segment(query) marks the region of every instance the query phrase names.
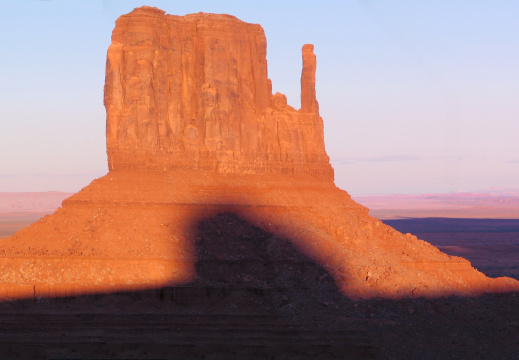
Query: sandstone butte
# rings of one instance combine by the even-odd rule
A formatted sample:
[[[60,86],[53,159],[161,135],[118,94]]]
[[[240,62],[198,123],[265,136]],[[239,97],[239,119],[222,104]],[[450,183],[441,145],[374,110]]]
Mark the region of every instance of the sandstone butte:
[[[165,287],[185,287],[197,280],[197,262],[202,261],[196,248],[201,235],[200,224],[221,214],[230,214],[270,235],[271,252],[276,252],[276,241],[287,240],[331,275],[338,290],[348,298],[399,298],[417,296],[477,295],[492,292],[519,291],[519,282],[509,278],[491,279],[473,268],[467,260],[442,253],[436,248],[410,234],[402,234],[369,215],[368,209],[354,202],[347,193],[335,186],[332,168],[324,147],[323,126],[315,91],[316,58],[311,44],[302,47],[301,110],[293,109],[281,93],[273,94],[267,73],[266,40],[262,26],[243,22],[232,16],[200,13],[183,16],[167,15],[157,8],[141,7],[117,19],[107,57],[105,93],[107,150],[109,173],[62,202],[61,209],[0,242],[0,296],[2,300],[141,290]],[[241,254],[239,243],[231,255],[215,251],[217,269],[230,269],[231,277],[240,277],[240,263],[262,262],[266,271],[278,261],[291,263],[305,280],[312,276],[290,255],[272,260],[253,253]],[[255,288],[269,288],[273,285],[257,279],[249,272],[238,284]]]

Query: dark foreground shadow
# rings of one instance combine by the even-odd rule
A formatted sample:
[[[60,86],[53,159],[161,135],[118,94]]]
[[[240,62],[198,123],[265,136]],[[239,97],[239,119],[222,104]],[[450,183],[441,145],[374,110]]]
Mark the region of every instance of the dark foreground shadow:
[[[442,359],[446,358],[477,359],[511,359],[519,357],[519,294],[490,295],[474,298],[457,298],[353,301],[346,298],[338,291],[331,276],[319,265],[298,251],[288,239],[281,239],[230,213],[223,213],[197,222],[194,241],[197,249],[197,279],[192,284],[144,291],[0,303],[0,357],[4,359],[233,359]]]

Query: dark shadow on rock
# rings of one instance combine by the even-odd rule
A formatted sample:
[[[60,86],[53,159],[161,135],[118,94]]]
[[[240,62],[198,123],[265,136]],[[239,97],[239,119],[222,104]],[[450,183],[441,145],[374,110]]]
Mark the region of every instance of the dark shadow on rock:
[[[291,321],[319,323],[334,316],[334,312],[345,299],[336,286],[332,277],[318,264],[300,252],[289,240],[280,238],[251,224],[238,216],[230,213],[221,213],[213,217],[199,222],[196,240],[197,258],[196,269],[197,277],[196,286],[217,289],[221,292],[222,299],[231,297],[233,305],[242,300],[241,312],[260,311],[281,316]]]
[[[232,213],[221,213],[195,223],[194,240],[197,247],[197,280],[188,285],[131,292],[0,303],[0,358],[5,359],[78,359],[418,359],[511,359],[519,357],[519,310],[519,294],[492,294],[471,298],[454,297],[431,299],[375,300],[353,301],[341,295],[330,276],[321,266],[299,252],[288,239],[281,239],[257,227]]]
[[[197,249],[196,280],[191,284],[143,291],[93,295],[56,299],[41,299],[0,304],[2,345],[0,352],[3,358],[53,358],[57,359],[95,357],[109,358],[231,359],[375,359],[378,352],[364,330],[335,324],[342,304],[349,301],[338,291],[331,276],[319,265],[298,251],[289,240],[279,238],[261,229],[232,213],[221,213],[193,224],[194,243]]]

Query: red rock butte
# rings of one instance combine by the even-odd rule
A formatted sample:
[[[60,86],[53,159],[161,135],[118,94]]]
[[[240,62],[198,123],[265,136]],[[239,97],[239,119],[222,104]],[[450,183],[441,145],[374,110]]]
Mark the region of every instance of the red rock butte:
[[[205,170],[234,174],[253,174],[274,173],[291,175],[308,174],[323,180],[333,181],[333,171],[324,147],[323,126],[315,95],[315,56],[311,45],[303,46],[303,71],[301,79],[301,107],[299,111],[287,105],[286,98],[283,94],[272,95],[271,81],[267,78],[266,39],[261,26],[243,22],[232,16],[199,13],[183,16],[172,16],[150,8],[141,8],[119,19],[112,36],[112,42],[108,50],[105,92],[105,104],[107,112],[107,152],[110,171],[175,170]]]
[[[327,271],[342,294],[351,298],[398,298],[416,296],[476,295],[491,292],[519,291],[519,282],[508,278],[491,279],[473,268],[467,260],[447,255],[411,234],[402,234],[368,215],[368,209],[354,202],[347,193],[334,185],[333,172],[324,146],[323,127],[315,91],[316,58],[311,44],[302,47],[301,110],[288,106],[285,95],[272,93],[267,73],[266,41],[262,26],[243,22],[232,16],[200,13],[183,16],[167,15],[157,8],[141,7],[117,19],[107,57],[105,93],[107,149],[109,172],[63,202],[57,211],[0,242],[0,298],[5,299],[61,296],[180,286],[189,287],[197,278],[197,263],[204,260],[196,246],[202,235],[199,224],[224,214],[231,214],[267,234],[273,247],[280,241],[288,241],[300,252]],[[290,263],[302,277],[310,278],[306,265],[290,257],[269,261],[250,253],[239,254],[240,244],[236,245],[232,256],[224,253],[226,238],[216,243],[216,269],[229,269],[230,277],[243,274],[239,264],[262,261],[265,271],[281,262]],[[264,289],[274,287],[271,283],[254,279],[254,273],[247,273],[239,285]],[[212,279],[207,285],[222,284],[222,279]],[[284,284],[276,280],[276,289]]]

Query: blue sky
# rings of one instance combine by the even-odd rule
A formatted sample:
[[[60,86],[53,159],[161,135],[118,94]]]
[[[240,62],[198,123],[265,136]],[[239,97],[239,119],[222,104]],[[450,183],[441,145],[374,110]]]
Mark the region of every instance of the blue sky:
[[[352,194],[407,194],[519,188],[519,5],[518,1],[482,1],[474,0],[444,1],[379,0],[349,1],[172,1],[92,0],[86,1],[56,0],[0,0],[0,175],[0,191],[76,191],[107,172],[105,148],[105,111],[103,105],[105,57],[115,19],[141,5],[156,6],[171,14],[181,15],[200,11],[232,14],[245,21],[262,25],[267,36],[269,76],[273,83],[273,91],[286,94],[290,105],[299,107],[301,45],[313,42],[317,59],[317,95],[325,125],[326,147],[336,172],[336,184]]]

